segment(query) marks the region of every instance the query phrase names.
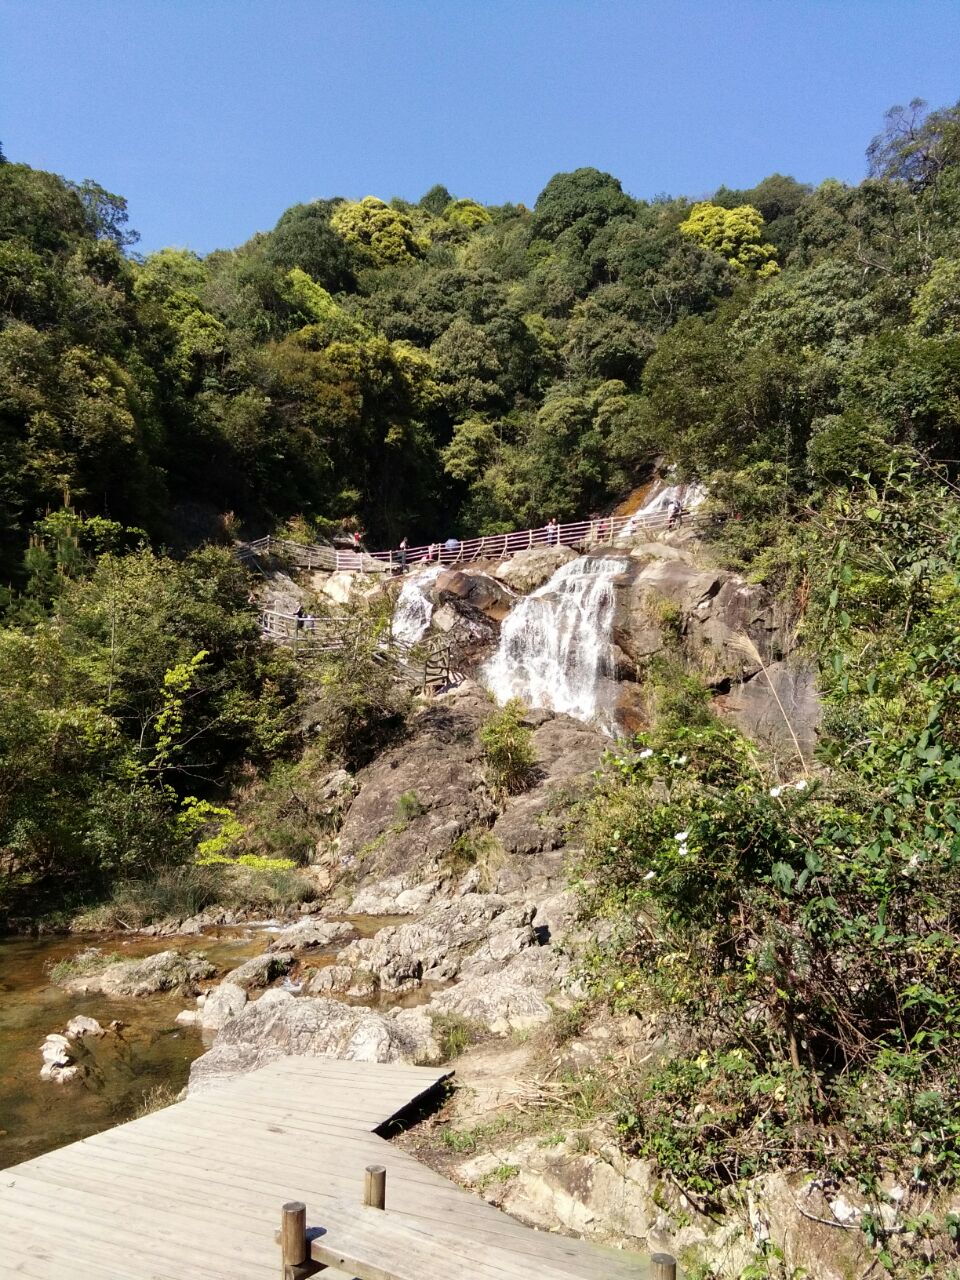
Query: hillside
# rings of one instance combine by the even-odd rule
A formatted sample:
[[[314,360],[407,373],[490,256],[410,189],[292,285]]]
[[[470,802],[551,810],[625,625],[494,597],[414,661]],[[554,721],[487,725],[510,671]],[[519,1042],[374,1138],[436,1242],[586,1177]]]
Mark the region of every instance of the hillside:
[[[299,1000],[279,1001],[270,1036],[316,1009],[441,984],[424,1010],[383,1013],[394,1055],[468,1053],[463,1071],[497,1072],[497,1054],[515,1051],[550,1133],[501,1106],[495,1129],[444,1138],[451,1151],[489,1157],[494,1133],[544,1170],[552,1132],[566,1159],[543,1224],[587,1230],[689,1243],[701,1276],[823,1274],[956,1275],[960,1212],[960,643],[960,106],[934,111],[894,108],[867,152],[871,175],[856,187],[772,175],[750,190],[718,189],[709,200],[633,200],[614,177],[587,167],[553,177],[533,206],[486,207],[436,185],[419,202],[327,199],[293,207],[242,246],[200,257],[176,248],[137,258],[123,198],[0,158],[0,916],[9,927],[176,930],[263,913],[414,918],[351,941]],[[239,560],[235,541],[271,532],[306,542],[361,531],[372,548],[542,527],[549,518],[586,521],[581,542],[443,577],[299,574],[281,557]],[[708,495],[684,529],[601,538],[607,514],[651,485],[696,485]],[[520,619],[530,616],[524,658],[554,679],[570,651],[598,638],[589,698],[558,704],[549,690],[497,709],[482,688],[518,689]],[[591,1191],[562,1181],[586,1157],[642,1181],[646,1216],[586,1223]],[[257,612],[278,602],[338,628],[339,644],[298,653],[261,635]],[[204,1068],[262,1052],[266,1009],[242,992]],[[424,634],[456,650],[458,686],[437,700],[410,678]],[[418,579],[423,626],[401,659],[384,660],[399,598]],[[843,1247],[791,1238],[800,1187]],[[504,1157],[460,1176],[511,1183],[519,1212],[532,1214]],[[753,1232],[728,1271],[724,1230]],[[312,943],[294,934],[283,964],[294,974]],[[753,1198],[775,1188],[779,1207],[758,1225]]]

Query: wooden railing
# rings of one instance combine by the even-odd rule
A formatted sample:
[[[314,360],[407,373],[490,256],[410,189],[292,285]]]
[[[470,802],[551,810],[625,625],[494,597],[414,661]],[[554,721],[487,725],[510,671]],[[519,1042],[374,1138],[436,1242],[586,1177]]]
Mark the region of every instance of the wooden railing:
[[[527,1248],[521,1253],[511,1249],[509,1243],[495,1236],[480,1250],[475,1242],[440,1228],[410,1223],[408,1214],[402,1219],[386,1211],[386,1167],[372,1164],[365,1169],[362,1202],[359,1206],[341,1205],[331,1213],[331,1222],[307,1229],[306,1205],[301,1201],[286,1202],[282,1207],[280,1228],[273,1237],[281,1249],[281,1280],[304,1280],[328,1268],[360,1280],[510,1280],[570,1280],[576,1273],[567,1259],[560,1271],[552,1265],[548,1254],[537,1260]],[[648,1266],[637,1267],[637,1280],[677,1280],[677,1261],[668,1253],[653,1253]],[[594,1278],[598,1271],[592,1259],[588,1274]]]
[[[559,545],[582,551],[601,546],[615,544],[618,538],[639,529],[667,529],[691,520],[691,512],[685,511],[676,518],[663,510],[646,514],[602,517],[566,524],[552,525],[464,540],[452,539],[410,548],[373,552],[362,550],[341,550],[328,545],[304,544],[268,536],[240,545],[237,554],[246,559],[275,554],[302,568],[371,573],[383,573],[417,564],[455,565],[491,559],[504,560],[530,548]]]
[[[413,644],[408,644],[386,634],[373,651],[374,660],[391,667],[399,679],[424,693],[461,683],[463,678],[458,647],[443,636],[428,637]],[[260,613],[260,629],[263,636],[288,646],[299,660],[327,653],[338,652],[365,637],[366,624],[362,620],[330,615],[300,615],[265,609]]]

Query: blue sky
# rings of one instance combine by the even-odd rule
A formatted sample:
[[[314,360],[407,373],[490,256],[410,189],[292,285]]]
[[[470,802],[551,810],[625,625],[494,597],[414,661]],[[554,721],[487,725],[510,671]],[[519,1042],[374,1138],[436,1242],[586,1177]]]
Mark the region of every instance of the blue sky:
[[[483,202],[532,201],[553,173],[590,164],[614,173],[632,195],[707,194],[721,183],[746,187],[776,169],[813,182],[831,176],[854,182],[864,175],[863,151],[888,106],[919,95],[937,107],[960,99],[960,0],[410,0],[0,0],[0,137],[8,158],[99,183],[127,197],[142,252],[175,243],[203,252],[236,244],[271,226],[289,204],[324,196],[398,195],[415,200],[436,181]]]

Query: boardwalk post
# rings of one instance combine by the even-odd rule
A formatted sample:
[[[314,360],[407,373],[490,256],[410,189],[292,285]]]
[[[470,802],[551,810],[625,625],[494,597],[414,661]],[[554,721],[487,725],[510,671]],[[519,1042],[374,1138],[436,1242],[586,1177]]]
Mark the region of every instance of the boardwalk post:
[[[677,1264],[675,1258],[667,1253],[659,1252],[651,1255],[651,1269],[650,1274],[651,1280],[676,1280],[677,1274]]]
[[[370,1165],[365,1168],[363,1204],[372,1207],[383,1210],[385,1207],[385,1190],[386,1170],[384,1166],[378,1165]]]
[[[293,1269],[301,1267],[308,1259],[306,1232],[306,1208],[304,1202],[292,1201],[284,1204],[282,1208],[280,1239],[282,1259],[282,1267],[281,1280],[291,1280],[296,1273]]]

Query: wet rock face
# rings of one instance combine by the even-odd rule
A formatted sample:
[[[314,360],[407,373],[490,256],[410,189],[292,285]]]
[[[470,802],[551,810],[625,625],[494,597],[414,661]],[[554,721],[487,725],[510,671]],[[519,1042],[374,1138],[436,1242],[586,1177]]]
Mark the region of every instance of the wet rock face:
[[[494,651],[499,640],[499,623],[482,611],[465,601],[454,597],[435,610],[432,617],[430,639],[441,637],[450,648],[454,666],[461,674],[473,675]]]
[[[486,574],[450,569],[440,573],[434,584],[434,592],[439,603],[443,604],[450,600],[464,603],[498,622],[502,620],[516,601],[514,593],[506,588],[496,578]]]

